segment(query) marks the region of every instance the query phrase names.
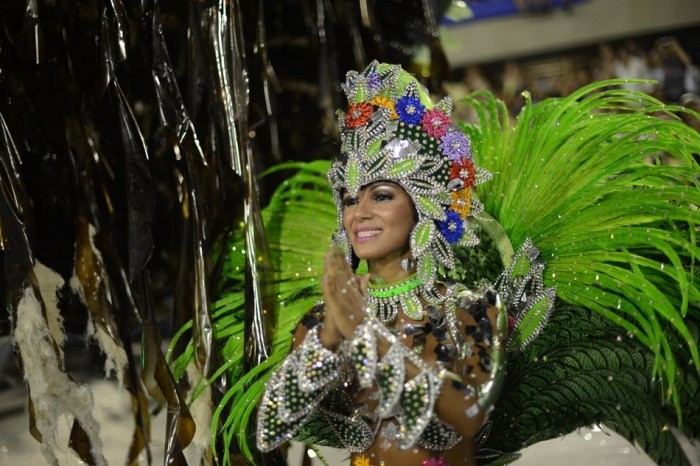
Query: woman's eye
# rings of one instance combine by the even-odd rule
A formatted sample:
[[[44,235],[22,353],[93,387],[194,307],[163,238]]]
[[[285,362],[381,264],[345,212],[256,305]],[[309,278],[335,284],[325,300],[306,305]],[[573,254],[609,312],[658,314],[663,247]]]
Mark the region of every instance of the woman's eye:
[[[393,195],[386,193],[377,193],[374,195],[374,199],[376,202],[380,202],[389,201],[393,199]]]
[[[343,198],[342,202],[342,206],[345,207],[352,206],[357,204],[357,198],[348,196],[348,197]]]

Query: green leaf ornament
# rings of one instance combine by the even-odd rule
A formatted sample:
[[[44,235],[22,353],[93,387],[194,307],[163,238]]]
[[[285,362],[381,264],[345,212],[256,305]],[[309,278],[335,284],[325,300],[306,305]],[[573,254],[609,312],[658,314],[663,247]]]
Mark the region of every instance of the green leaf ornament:
[[[423,283],[432,283],[435,279],[436,273],[437,273],[435,261],[429,252],[419,258],[418,263],[417,271]]]
[[[436,235],[434,245],[435,259],[449,269],[453,269],[455,266],[455,262],[453,253],[451,248],[442,235]],[[474,235],[470,230],[465,231],[465,237],[467,233]]]
[[[412,176],[408,178],[408,182],[415,188],[422,190],[423,192],[432,193],[436,192],[440,189],[436,187],[434,183],[426,179],[424,179],[418,176]]]
[[[531,264],[530,260],[526,254],[521,252],[515,259],[515,263],[513,264],[513,268],[512,275],[514,278],[526,276],[529,273]]]
[[[364,157],[367,160],[371,160],[376,158],[386,160],[386,157],[380,157],[380,153],[383,141],[382,139],[377,139],[368,145]]]
[[[346,183],[349,192],[354,194],[358,192],[360,187],[360,167],[359,160],[355,157],[351,157],[348,162],[346,169]]]
[[[419,160],[412,159],[409,159],[400,161],[387,170],[387,175],[393,177],[405,177],[413,173],[419,168],[420,164]]]
[[[366,177],[369,179],[373,179],[373,177],[381,172],[385,167],[387,163],[387,157],[377,157],[374,159],[369,161],[366,166]]]
[[[527,311],[520,319],[513,331],[508,341],[508,351],[514,351],[518,352],[524,349],[530,341],[537,336],[545,324],[554,305],[556,290],[555,288],[549,288],[543,292],[542,297],[536,302]]]
[[[401,305],[404,312],[408,317],[414,320],[421,320],[424,316],[424,312],[422,304],[420,300],[417,295],[409,293],[405,298],[401,299]]]
[[[419,195],[415,195],[415,200],[417,209],[431,218],[438,220],[444,220],[446,216],[445,212],[441,205],[436,202],[430,198],[425,196]]]
[[[430,245],[431,240],[435,234],[435,226],[434,221],[428,220],[426,221],[420,221],[414,228],[411,234],[410,245],[411,243],[411,249],[415,257],[421,257],[426,251]]]

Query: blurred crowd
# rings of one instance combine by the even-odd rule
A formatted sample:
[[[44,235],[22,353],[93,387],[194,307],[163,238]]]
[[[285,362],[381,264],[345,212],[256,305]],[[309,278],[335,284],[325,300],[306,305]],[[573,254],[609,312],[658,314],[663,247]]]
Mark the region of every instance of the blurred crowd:
[[[596,54],[586,57],[560,56],[545,60],[524,62],[508,61],[500,65],[494,73],[493,66],[486,70],[480,66],[469,66],[459,72],[459,80],[447,87],[448,92],[455,97],[480,89],[490,90],[506,103],[511,116],[515,117],[524,103],[523,91],[528,90],[534,102],[550,97],[566,96],[575,90],[591,82],[616,78],[654,80],[646,83],[631,82],[622,84],[620,88],[647,93],[666,103],[680,104],[698,111],[700,80],[700,69],[678,40],[673,35],[657,38],[651,47],[645,48],[632,39],[613,44],[604,42],[598,45]],[[688,123],[700,130],[700,119],[686,118]],[[461,118],[470,120],[474,115],[462,114]]]

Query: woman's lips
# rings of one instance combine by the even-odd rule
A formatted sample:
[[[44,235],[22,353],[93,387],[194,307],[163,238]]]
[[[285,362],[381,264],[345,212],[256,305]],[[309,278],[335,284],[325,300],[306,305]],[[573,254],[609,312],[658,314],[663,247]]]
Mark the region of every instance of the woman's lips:
[[[381,233],[382,229],[364,229],[362,230],[357,230],[355,233],[355,237],[357,242],[364,242],[369,241]]]

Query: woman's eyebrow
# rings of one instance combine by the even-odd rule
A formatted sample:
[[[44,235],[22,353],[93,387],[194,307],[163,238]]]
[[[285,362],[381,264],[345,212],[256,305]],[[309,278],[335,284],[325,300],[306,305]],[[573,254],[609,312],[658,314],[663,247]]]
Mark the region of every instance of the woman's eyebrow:
[[[367,189],[376,189],[388,187],[394,189],[398,188],[398,186],[392,182],[388,182],[378,181],[368,186]]]

